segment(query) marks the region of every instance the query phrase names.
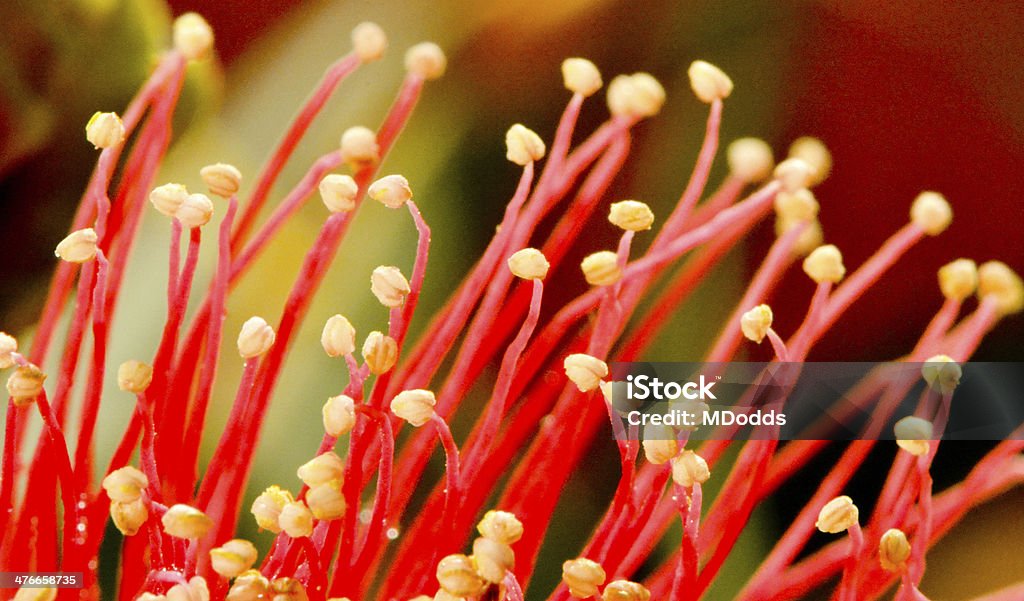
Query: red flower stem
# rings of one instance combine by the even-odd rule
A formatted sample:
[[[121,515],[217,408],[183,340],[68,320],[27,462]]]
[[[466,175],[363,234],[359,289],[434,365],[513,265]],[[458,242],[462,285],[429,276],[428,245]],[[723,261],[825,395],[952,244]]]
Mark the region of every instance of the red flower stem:
[[[503,583],[506,592],[505,599],[508,601],[524,601],[524,596],[523,591],[515,575],[512,571],[507,571],[504,578]]]
[[[360,588],[361,597],[365,598],[365,588],[372,579],[372,574],[367,570],[377,550],[386,539],[384,534],[388,521],[388,510],[393,481],[394,435],[389,417],[383,413],[378,419],[381,425],[378,438],[381,448],[376,490],[370,519],[364,537],[357,554],[353,555],[354,562],[351,568],[351,575],[356,579],[362,578],[363,584]]]
[[[697,590],[697,581],[698,559],[697,546],[700,516],[702,501],[702,492],[700,483],[695,483],[688,495],[681,487],[676,486],[675,496],[678,500],[678,509],[683,526],[683,532],[680,556],[670,598],[671,601],[694,601],[698,599]]]
[[[229,274],[231,266],[230,235],[233,221],[238,205],[236,196],[229,198],[228,208],[219,228],[217,267],[210,295],[211,315],[215,317],[207,330],[207,340],[205,346],[205,356],[202,364],[198,389],[188,417],[188,422],[182,447],[185,457],[181,464],[183,468],[179,476],[182,488],[194,490],[198,469],[198,458],[207,410],[216,374],[217,358],[220,350],[226,313],[226,300]]]
[[[78,502],[80,491],[76,485],[65,436],[54,416],[44,390],[36,399],[35,403],[42,419],[49,441],[48,448],[52,458],[51,469],[55,471],[60,485],[60,493],[63,510],[63,543],[60,567],[66,572],[83,567],[76,551],[78,537],[77,528],[79,517]]]
[[[857,569],[859,562],[863,561],[864,537],[859,523],[855,523],[848,529],[849,547],[848,555],[846,559],[842,579],[837,592],[838,601],[858,601],[858,576]]]
[[[106,348],[108,337],[108,327],[105,301],[108,267],[108,263],[102,251],[98,250],[95,260],[97,264],[95,284],[93,294],[93,350],[90,369],[81,416],[81,423],[77,441],[74,464],[76,475],[77,490],[86,491],[91,487],[93,464],[93,443],[103,386],[103,380],[106,363]]]
[[[704,192],[717,151],[723,104],[720,99],[715,99],[711,105],[706,125],[705,136],[700,149],[697,160],[689,181],[675,208],[668,218],[655,240],[655,244],[662,244],[679,234],[684,224],[690,217],[696,204]]]
[[[817,284],[807,316],[800,327],[787,343],[793,357],[806,357],[811,347],[818,338],[815,334],[821,332],[820,324],[828,307],[831,293],[833,288],[833,282],[825,281]]]
[[[938,446],[938,440],[930,443],[931,451],[925,455],[917,458],[917,468],[919,476],[919,492],[918,500],[919,522],[917,540],[930,541],[933,518],[933,508],[932,491],[933,483],[929,470],[930,463]],[[926,558],[927,544],[921,544],[912,549],[912,555],[908,566],[913,584],[917,587],[921,583],[926,567]]]
[[[976,311],[951,333],[944,344],[950,348],[948,354],[958,361],[964,361],[972,354],[982,339],[999,320],[1001,316],[997,307],[997,302],[994,297],[989,296],[982,299]]]
[[[349,75],[357,70],[361,63],[357,55],[351,51],[328,68],[317,86],[304,104],[262,169],[244,210],[240,213],[238,222],[231,238],[231,248],[235,252],[247,238],[275,183],[281,172],[313,121],[343,80]]]
[[[538,195],[546,195],[549,187],[562,172],[571,143],[573,132],[577,123],[581,108],[585,98],[579,94],[573,94],[560,119],[557,127],[553,142],[547,156],[547,162],[537,187]]]

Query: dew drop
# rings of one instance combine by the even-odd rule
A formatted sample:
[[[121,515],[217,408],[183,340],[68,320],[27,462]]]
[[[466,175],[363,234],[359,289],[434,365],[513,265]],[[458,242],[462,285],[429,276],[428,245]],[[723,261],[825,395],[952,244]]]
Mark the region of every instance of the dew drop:
[[[366,508],[361,510],[358,517],[361,524],[368,524],[372,516],[372,509]]]
[[[396,540],[399,535],[399,530],[393,527],[387,529],[385,533],[386,537],[390,540]]]

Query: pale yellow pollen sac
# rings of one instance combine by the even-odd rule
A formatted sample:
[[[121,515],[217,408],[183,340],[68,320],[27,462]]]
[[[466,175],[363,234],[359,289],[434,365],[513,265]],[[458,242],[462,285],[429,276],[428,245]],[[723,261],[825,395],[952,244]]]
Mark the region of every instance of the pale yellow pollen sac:
[[[427,597],[428,600],[432,598],[432,601],[468,601],[466,597],[455,595],[450,593],[443,588],[439,588],[433,597]]]
[[[749,184],[758,183],[765,180],[770,176],[775,165],[773,152],[770,146],[762,139],[751,137],[745,137],[733,141],[727,148],[727,162],[731,176]]]
[[[699,455],[691,450],[684,450],[671,460],[672,466],[672,478],[674,482],[680,486],[687,488],[694,486],[696,484],[704,484],[710,477],[710,470],[705,460]]]
[[[332,451],[328,451],[307,462],[298,468],[297,475],[302,482],[308,486],[313,487],[333,480],[342,479],[344,472],[344,461]]]
[[[368,193],[369,197],[392,209],[396,209],[400,208],[408,202],[413,196],[412,190],[408,181],[404,176],[396,174],[385,176],[372,183],[368,189]]]
[[[371,274],[371,291],[382,305],[392,308],[401,306],[411,291],[410,284],[397,266],[377,266]]]
[[[17,590],[13,597],[13,601],[55,601],[57,596],[58,589],[53,587],[22,587]]]
[[[226,578],[233,578],[250,569],[257,559],[258,553],[252,542],[242,539],[231,539],[219,547],[209,550],[211,565],[214,571]]]
[[[12,367],[15,363],[14,355],[18,350],[18,343],[16,338],[4,332],[0,332],[0,369],[6,369]]]
[[[166,601],[167,599],[166,595],[155,594],[147,591],[143,591],[134,601]]]
[[[243,323],[237,341],[237,346],[240,356],[246,359],[250,359],[263,355],[272,347],[275,341],[276,335],[272,327],[262,318],[258,316],[253,316]]]
[[[473,553],[471,558],[479,576],[488,582],[494,584],[500,584],[503,580],[507,571],[514,567],[514,553],[509,545],[500,542],[486,537],[477,537],[472,544]]]
[[[979,281],[978,269],[976,264],[973,260],[962,258],[953,261],[945,265],[938,270],[938,279],[941,292],[946,299],[961,301],[972,295],[977,289]]]
[[[859,515],[858,509],[849,496],[841,496],[831,500],[822,507],[815,525],[818,530],[824,533],[838,534],[845,531],[858,523]]]
[[[243,572],[236,577],[230,588],[226,598],[229,601],[259,601],[265,599],[269,593],[270,583],[258,570],[250,569]]]
[[[390,404],[391,411],[398,417],[406,421],[415,427],[419,427],[431,420],[435,412],[436,399],[434,393],[428,390],[420,389],[401,391],[392,400]]]
[[[477,531],[484,537],[508,545],[516,543],[523,535],[523,524],[513,513],[500,510],[488,510],[477,526]]]
[[[214,209],[211,199],[204,194],[198,193],[189,194],[175,212],[173,216],[185,227],[192,228],[200,227],[208,223],[212,217]]]
[[[280,528],[289,536],[293,538],[309,537],[313,531],[314,516],[310,510],[303,501],[293,501],[286,504],[281,510],[278,521]]]
[[[699,427],[704,425],[705,418],[710,411],[710,407],[707,403],[703,402],[698,399],[691,399],[682,398],[670,401],[670,409],[683,412],[691,416],[691,425],[680,425],[675,427],[677,430],[695,432]]]
[[[153,375],[153,370],[151,366],[141,361],[132,359],[124,362],[119,365],[117,373],[117,380],[119,389],[123,391],[135,394],[139,394],[145,391],[151,383]]]
[[[797,138],[790,146],[788,156],[804,160],[813,170],[811,185],[817,185],[826,179],[831,171],[833,162],[831,153],[826,146],[820,139],[809,136]]]
[[[184,203],[189,196],[189,193],[184,185],[175,183],[168,183],[157,187],[150,192],[149,199],[155,208],[161,213],[169,217],[174,217],[176,212]]]
[[[204,537],[213,526],[213,521],[200,510],[185,504],[175,504],[168,509],[161,519],[164,530],[170,536],[186,539],[198,539]]]
[[[387,35],[379,25],[373,22],[361,22],[351,31],[351,40],[354,51],[362,63],[366,63],[380,60],[388,46]]]
[[[200,169],[200,174],[201,178],[208,188],[211,194],[224,198],[229,198],[237,194],[241,186],[242,176],[241,172],[233,165],[222,163],[216,163],[204,167]]]
[[[129,465],[114,470],[105,476],[102,481],[102,485],[110,499],[115,502],[128,503],[138,500],[149,483],[145,474],[135,467]]]
[[[397,343],[394,339],[378,331],[373,331],[367,337],[362,348],[362,356],[371,373],[378,375],[385,373],[392,369],[397,361],[398,352]]]
[[[472,559],[463,554],[453,554],[445,557],[439,562],[436,571],[436,578],[441,588],[453,595],[461,597],[469,597],[480,593],[487,584],[477,573]]]
[[[709,104],[717,100],[723,100],[729,96],[733,89],[733,82],[720,68],[705,61],[698,60],[691,63],[688,72],[689,79],[692,90],[699,100]]]
[[[659,465],[666,463],[677,455],[679,448],[673,431],[670,427],[660,424],[647,424],[644,429],[642,445],[646,459],[652,464]]]
[[[655,219],[654,213],[646,203],[634,200],[624,200],[611,204],[608,219],[610,223],[624,230],[637,232],[651,229]]]
[[[788,222],[808,221],[817,218],[821,206],[808,188],[803,188],[794,192],[780,191],[774,199],[774,209],[778,217]]]
[[[588,392],[599,387],[601,382],[609,373],[607,364],[603,361],[588,354],[578,353],[568,355],[564,360],[563,365],[567,378],[574,383],[581,392]]]
[[[581,263],[581,268],[586,280],[590,285],[599,286],[611,286],[622,279],[622,270],[619,265],[617,253],[610,251],[599,251],[586,256]]]
[[[342,394],[328,398],[322,409],[323,424],[326,433],[333,437],[339,437],[350,432],[356,423],[355,402],[350,396]]]
[[[603,595],[604,601],[649,601],[651,595],[649,590],[641,584],[635,582],[624,580],[617,580],[610,583],[604,588]]]
[[[306,503],[315,518],[319,520],[333,520],[342,517],[346,510],[346,503],[341,490],[342,480],[336,479],[311,487],[307,492],[305,498]]]
[[[358,193],[358,185],[351,176],[340,174],[328,174],[320,181],[318,188],[323,204],[333,213],[350,212],[356,208]]]
[[[288,491],[282,489],[275,484],[268,488],[255,499],[251,507],[251,511],[257,522],[259,528],[276,533],[280,532],[279,520],[281,512],[286,505],[294,501],[292,494]]]
[[[743,335],[748,339],[760,345],[772,325],[773,315],[771,308],[765,304],[761,304],[749,310],[742,315],[740,320],[740,324]]]
[[[997,261],[989,261],[978,267],[978,275],[979,279],[977,293],[979,299],[994,298],[1000,314],[1007,315],[1017,313],[1024,309],[1024,284],[1019,275],[1003,262]]]
[[[74,263],[84,263],[94,259],[98,251],[98,236],[93,228],[87,228],[73,231],[55,247],[55,256],[67,262]]]
[[[122,121],[115,112],[95,112],[85,127],[87,140],[98,149],[110,148],[120,144],[125,140],[126,131]]]
[[[798,158],[787,158],[778,164],[773,171],[773,176],[782,186],[784,190],[791,192],[795,192],[800,189],[809,187],[813,181],[814,175],[814,170],[812,166],[802,159]]]
[[[524,248],[512,254],[507,260],[507,265],[510,271],[517,277],[528,280],[543,280],[547,275],[550,265],[544,254],[540,250],[533,248]]]
[[[803,262],[803,270],[812,280],[819,284],[826,282],[837,283],[841,281],[845,275],[845,267],[843,263],[842,254],[836,246],[830,244],[819,246],[807,256]]]
[[[562,62],[561,69],[565,88],[574,93],[585,97],[589,97],[598,91],[603,85],[601,73],[594,63],[584,58],[575,57],[566,59]]]
[[[173,23],[173,42],[175,47],[186,59],[195,60],[203,58],[209,54],[213,46],[214,38],[212,29],[203,17],[193,12],[188,12],[178,17]]]
[[[928,453],[930,449],[929,441],[933,438],[933,426],[931,422],[915,416],[906,416],[895,423],[894,429],[897,445],[902,449],[914,456],[922,456]]]
[[[792,251],[795,256],[806,256],[824,243],[824,234],[820,221],[816,219],[811,220],[809,223],[785,219],[777,215],[775,222],[775,230],[776,236],[780,237],[787,233],[796,227],[803,226],[803,229],[793,244]]]
[[[435,80],[444,75],[447,65],[447,59],[443,51],[438,45],[431,42],[423,42],[410,47],[405,55],[405,67],[408,72],[427,80]]]
[[[958,386],[962,375],[962,368],[955,360],[948,356],[940,354],[927,359],[922,366],[922,377],[931,388],[942,394],[949,394]]]
[[[607,103],[611,114],[617,117],[638,118],[647,118],[656,115],[664,104],[666,97],[664,89],[654,76],[641,72],[630,75],[620,75],[615,77],[608,86],[607,95]]]
[[[288,577],[276,578],[271,582],[270,591],[272,595],[271,601],[308,601],[308,597],[305,588],[299,580]]]
[[[581,599],[592,597],[598,594],[599,588],[606,581],[606,573],[600,564],[592,560],[582,557],[565,561],[562,566],[562,580],[566,585],[570,593],[574,598]]]
[[[537,133],[521,124],[516,123],[507,130],[505,138],[506,148],[506,158],[517,165],[525,166],[532,162],[539,161],[546,155],[546,145]]]
[[[887,571],[896,573],[901,572],[906,569],[908,560],[911,553],[911,547],[905,533],[901,530],[894,528],[888,530],[881,536],[879,544],[879,560],[882,567]]]
[[[363,126],[355,126],[347,129],[343,132],[340,143],[341,158],[355,171],[377,163],[380,157],[378,152],[380,151],[375,132]]]
[[[7,391],[16,407],[30,406],[44,390],[43,384],[47,376],[37,366],[30,364],[16,368],[9,377],[6,384]]]
[[[206,580],[200,576],[195,576],[188,580],[187,584],[177,584],[173,586],[168,590],[166,595],[167,601],[209,601],[210,597],[209,589]]]
[[[407,601],[432,601],[434,598],[428,595],[418,595],[416,596],[411,598]]]
[[[335,314],[326,320],[321,336],[321,344],[326,354],[330,357],[346,356],[355,352],[355,341],[356,331],[350,321],[345,317],[339,314]]]
[[[148,520],[149,514],[148,508],[143,499],[140,498],[132,502],[124,503],[113,501],[110,506],[110,515],[115,526],[124,536],[133,536],[138,533],[144,523]]]
[[[928,235],[935,236],[945,231],[952,222],[953,214],[949,203],[942,195],[936,192],[925,191],[919,194],[911,205],[910,218],[913,223]]]

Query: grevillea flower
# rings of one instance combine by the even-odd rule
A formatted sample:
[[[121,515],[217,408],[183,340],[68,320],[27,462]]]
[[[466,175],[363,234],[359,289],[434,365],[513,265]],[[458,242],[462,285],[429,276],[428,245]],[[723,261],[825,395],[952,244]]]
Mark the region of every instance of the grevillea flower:
[[[353,30],[353,51],[330,67],[240,201],[247,178],[219,156],[197,172],[212,198],[177,182],[156,182],[187,64],[210,54],[214,35],[202,17],[189,13],[175,21],[174,43],[123,113],[97,113],[85,129],[100,155],[67,238],[55,244],[59,262],[30,348],[23,355],[14,336],[0,334],[0,367],[10,369],[0,496],[3,571],[82,573],[82,589],[21,588],[17,599],[99,598],[99,562],[118,561],[118,598],[151,600],[496,599],[522,600],[570,475],[588,468],[590,443],[615,425],[609,363],[641,359],[668,317],[742,237],[773,212],[778,236],[704,359],[729,362],[745,342],[769,341],[774,360],[801,363],[850,306],[912,246],[943,231],[953,218],[949,203],[938,193],[924,192],[908,206],[909,220],[860,266],[845,265],[840,248],[822,244],[817,201],[808,188],[827,177],[832,161],[821,142],[802,138],[776,167],[767,143],[740,139],[727,148],[729,176],[709,193],[723,107],[735,83],[713,64],[696,60],[688,72],[694,94],[709,107],[705,136],[689,181],[671,214],[658,216],[642,201],[607,198],[607,190],[629,158],[631,132],[667,102],[663,88],[649,73],[616,76],[607,84],[608,121],[574,145],[581,105],[604,85],[599,68],[581,57],[565,60],[562,73],[571,97],[554,134],[546,137],[516,123],[505,134],[508,159],[523,170],[491,243],[441,310],[428,319],[415,311],[427,281],[430,228],[415,201],[415,183],[398,174],[377,174],[428,82],[443,76],[447,61],[440,47],[426,42],[407,50],[405,78],[380,128],[352,127],[314,163],[261,223],[259,217],[291,154],[331,95],[351,73],[382,56],[388,42],[381,28],[366,22]],[[613,498],[593,530],[584,547],[564,550],[563,584],[531,596],[629,601],[700,599],[716,579],[756,508],[805,467],[828,443],[817,440],[688,441],[685,433],[664,429],[647,440],[617,439],[622,474]],[[900,599],[920,599],[926,552],[972,508],[1024,480],[1021,436],[996,444],[960,483],[933,495],[930,467],[938,446],[930,422],[915,416],[897,424],[892,469],[877,499],[855,500],[842,493],[879,441],[852,441],[743,588],[740,599],[793,599],[819,587],[834,587],[840,600],[875,599],[897,583]],[[323,405],[323,430],[294,438],[308,449],[309,461],[295,468],[302,487],[270,486],[249,506],[242,504],[269,405],[291,348],[317,345],[297,332],[365,197],[411,218],[419,239],[411,267],[381,266],[365,275],[388,327],[367,333],[340,314],[326,320],[319,343],[348,379]],[[942,395],[956,387],[963,363],[1002,316],[1023,308],[1021,280],[1002,263],[957,259],[938,273],[944,304],[903,361],[926,363],[925,380]],[[327,209],[280,315],[251,316],[237,333],[238,356],[219,356],[228,295],[300,207],[319,194]],[[106,351],[112,329],[133,327],[112,317],[125,296],[125,267],[142,219],[167,219],[170,237],[166,314],[162,337],[151,355],[114,364]],[[803,257],[802,270],[817,284],[802,324],[789,334],[774,329],[770,300],[777,283]],[[135,395],[134,413],[111,458],[103,463],[94,450],[99,406],[116,394]],[[218,366],[230,360],[244,364],[227,427],[220,433],[204,428]],[[604,211],[621,236],[616,248],[593,248],[583,228],[591,214]],[[545,287],[574,277],[591,285],[582,295],[551,307]],[[216,247],[214,275],[207,286],[193,285],[202,244]],[[240,520],[254,520],[272,542],[262,557],[253,541],[236,538]],[[490,391],[483,413],[468,416],[463,403],[471,386]],[[124,538],[119,554],[99,555],[111,522]],[[857,393],[885,407],[901,395],[867,385]],[[433,483],[425,467],[438,448],[445,458],[444,476]],[[60,314],[69,304],[73,311],[61,349],[53,348]],[[202,470],[199,458],[203,435],[218,440],[211,460]],[[814,552],[804,552],[817,529],[838,538]],[[415,344],[406,337],[413,319],[429,323]],[[474,423],[456,438],[449,426],[457,415]],[[34,446],[26,433],[38,414],[44,430]],[[107,372],[116,372],[121,393],[102,389]],[[1024,584],[990,598],[1020,599]],[[977,293],[978,307],[961,318],[964,301]],[[716,478],[718,493],[705,501],[702,487]],[[565,260],[574,247],[586,254],[580,265]],[[632,249],[636,236],[648,237],[641,254]],[[49,375],[36,366],[58,364]],[[671,552],[654,551],[665,540]]]

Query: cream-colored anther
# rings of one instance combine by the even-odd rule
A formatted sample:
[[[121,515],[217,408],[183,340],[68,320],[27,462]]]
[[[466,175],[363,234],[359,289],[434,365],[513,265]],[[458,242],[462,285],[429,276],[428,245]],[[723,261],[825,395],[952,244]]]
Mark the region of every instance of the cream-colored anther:
[[[607,364],[603,361],[588,354],[578,353],[568,355],[564,360],[563,365],[566,375],[577,387],[582,392],[588,392],[599,387],[601,380],[607,376],[609,372]]]
[[[776,166],[773,172],[773,177],[780,182],[784,190],[792,192],[809,187],[813,181],[814,174],[814,170],[807,162],[802,159],[796,158],[787,158]]]
[[[691,63],[688,72],[689,79],[692,90],[699,100],[709,104],[717,100],[722,100],[728,97],[733,89],[733,82],[720,68],[705,61],[698,60]]]
[[[516,543],[522,536],[524,531],[522,522],[511,512],[496,510],[488,510],[476,527],[481,536],[509,545]]]
[[[397,266],[377,266],[371,274],[371,291],[382,305],[392,308],[401,306],[411,291],[410,284]]]
[[[952,222],[953,214],[949,203],[941,194],[934,192],[922,192],[916,198],[912,204],[910,212],[910,220],[927,234],[933,236],[942,233]]]
[[[201,168],[200,173],[201,178],[206,185],[210,193],[223,198],[229,198],[238,193],[242,180],[242,174],[235,166],[224,163],[216,163]]]
[[[1024,284],[1019,275],[1003,262],[997,261],[989,261],[979,266],[978,271],[979,282],[977,292],[979,299],[993,298],[996,302],[997,309],[1004,315],[1017,313],[1024,309]]]
[[[177,209],[173,215],[185,228],[193,228],[200,227],[208,223],[211,219],[214,211],[214,207],[210,198],[204,194],[198,193],[188,195]]]
[[[505,138],[506,148],[506,158],[517,165],[524,166],[540,160],[546,155],[546,145],[537,133],[521,124],[517,123],[513,125],[507,130]]]
[[[436,399],[434,393],[428,390],[420,389],[401,391],[392,399],[390,406],[392,413],[416,427],[422,426],[432,419],[435,411]]]
[[[117,469],[106,475],[102,481],[102,486],[111,500],[115,502],[128,503],[138,500],[148,485],[148,478],[138,469],[129,465]]]
[[[617,253],[610,251],[599,251],[586,256],[581,263],[581,268],[585,278],[588,283],[595,286],[608,286],[616,283],[622,279],[622,270],[619,265]]]
[[[119,145],[124,141],[126,133],[125,127],[119,116],[113,112],[95,112],[85,127],[87,140],[98,149],[105,149]]]
[[[615,116],[633,118],[645,118],[653,116],[659,112],[665,101],[665,91],[659,82],[650,74],[641,72],[630,75],[620,75],[615,77],[608,86],[607,95],[607,101],[610,112]]]
[[[740,324],[743,335],[748,339],[756,343],[760,344],[763,340],[771,326],[773,321],[773,314],[771,308],[765,304],[761,304],[749,310],[742,315],[740,320]]]
[[[354,399],[343,394],[328,398],[322,409],[322,415],[325,432],[330,436],[339,437],[350,432],[356,423],[355,406]]]
[[[297,475],[302,482],[308,486],[313,487],[333,480],[342,479],[344,472],[344,461],[332,451],[327,451],[305,463],[297,469]]]
[[[203,58],[209,54],[213,46],[214,36],[212,29],[203,17],[193,11],[181,15],[173,22],[173,41],[175,49],[181,53],[186,59],[195,60]]]
[[[340,174],[328,174],[320,181],[318,188],[322,201],[327,208],[333,213],[350,212],[356,208],[358,193],[358,185],[351,176]]]
[[[624,200],[611,204],[608,219],[610,223],[624,230],[637,232],[651,229],[655,219],[654,213],[646,203],[634,200]]]
[[[289,536],[293,538],[309,537],[313,531],[314,516],[304,502],[300,501],[293,501],[288,503],[282,508],[278,521],[280,528]]]
[[[120,390],[135,394],[139,394],[145,391],[148,387],[152,380],[153,374],[153,370],[151,366],[143,362],[136,360],[127,360],[118,366],[117,376],[117,380]]]
[[[514,567],[514,553],[509,545],[500,542],[486,537],[479,537],[474,540],[472,548],[473,552],[472,558],[477,574],[486,581],[493,584],[500,584],[503,580],[507,571]]]
[[[672,459],[672,478],[675,483],[683,487],[690,487],[696,484],[704,484],[710,477],[710,470],[705,460],[699,455],[691,450],[683,450],[681,453]]]
[[[899,573],[906,569],[908,560],[911,553],[911,547],[907,538],[904,532],[895,528],[886,531],[880,539],[879,546],[879,560],[881,565],[886,571]]]
[[[977,265],[973,260],[962,258],[953,261],[945,265],[938,270],[938,278],[940,289],[944,297],[951,300],[964,300],[973,294],[977,290],[979,278]]]
[[[369,197],[379,202],[388,208],[397,209],[405,205],[408,201],[412,199],[413,195],[409,182],[404,176],[397,174],[393,174],[382,177],[371,184],[367,193]]]
[[[650,591],[640,584],[635,582],[624,580],[617,580],[610,583],[604,588],[602,598],[606,601],[649,601],[650,597]]]
[[[562,564],[562,580],[566,585],[571,595],[578,599],[584,599],[597,595],[600,587],[606,581],[606,573],[600,564],[592,560],[582,557],[566,561]]]
[[[906,416],[895,423],[894,429],[897,445],[902,449],[915,456],[922,456],[928,453],[930,449],[930,441],[933,436],[933,426],[931,422],[915,416]]]
[[[16,338],[4,332],[0,332],[0,369],[6,369],[12,367],[15,363],[15,354],[18,350],[18,343]]]
[[[818,247],[807,256],[803,262],[803,270],[812,280],[819,284],[826,282],[837,283],[843,279],[845,272],[842,255],[838,248],[833,245],[823,245]]]
[[[441,588],[454,595],[461,597],[467,597],[479,594],[486,584],[484,580],[476,573],[475,567],[471,558],[461,554],[453,554],[445,557],[439,562],[436,571],[436,577]]]
[[[341,158],[355,171],[377,163],[379,159],[379,147],[375,132],[363,126],[353,126],[343,132],[340,143]]]
[[[442,49],[436,44],[429,42],[423,42],[409,48],[405,55],[405,69],[412,74],[417,75],[425,80],[432,80],[437,79],[444,75],[447,65],[447,59]]]
[[[858,509],[849,496],[841,496],[831,500],[821,508],[815,527],[822,532],[834,534],[843,532],[858,523],[859,515]]]
[[[541,280],[545,278],[548,272],[550,265],[545,256],[540,250],[533,248],[524,248],[514,253],[508,258],[507,263],[509,269],[515,276],[523,279],[532,280],[537,279]]]
[[[650,463],[658,465],[664,464],[677,455],[679,450],[674,431],[670,427],[660,424],[649,424],[644,427],[642,444],[645,456]]]
[[[336,357],[348,355],[354,353],[356,348],[355,341],[356,332],[350,321],[339,313],[328,318],[321,333],[321,345],[327,355],[331,357]]]
[[[19,367],[12,372],[7,381],[6,386],[7,391],[15,406],[22,407],[32,404],[44,390],[44,382],[47,375],[34,365],[31,364]]]
[[[258,555],[256,547],[250,541],[242,539],[232,539],[220,546],[210,550],[211,568],[220,575],[226,578],[233,578],[250,569],[255,562]]]
[[[177,183],[168,183],[157,187],[152,190],[149,195],[149,199],[152,205],[161,213],[169,217],[173,217],[179,208],[183,205],[189,194],[185,186]]]
[[[232,584],[226,597],[227,601],[260,601],[269,597],[270,582],[258,570],[250,569],[237,576]]]
[[[942,394],[949,394],[958,386],[962,375],[962,368],[955,360],[948,356],[940,354],[927,359],[922,366],[922,377],[932,389]]]
[[[351,33],[351,40],[354,51],[362,63],[366,63],[378,60],[382,57],[388,45],[387,35],[380,26],[372,22],[363,22],[354,27]]]
[[[762,139],[750,137],[744,137],[736,140],[729,144],[727,151],[727,161],[731,176],[749,184],[763,181],[770,176],[774,167],[774,157],[771,147]]]
[[[98,236],[93,228],[84,228],[71,233],[62,240],[55,248],[55,256],[67,262],[74,263],[84,263],[94,259],[98,251]]]
[[[173,537],[187,539],[198,539],[204,537],[213,526],[213,521],[203,512],[191,506],[184,504],[176,504],[167,509],[161,519],[164,531],[169,535]]]
[[[319,520],[333,520],[342,517],[346,510],[346,503],[341,490],[341,479],[326,482],[313,487],[308,490],[305,497],[306,504],[315,518]]]
[[[268,488],[255,499],[251,507],[251,511],[257,522],[259,528],[276,533],[280,533],[279,519],[281,512],[286,505],[294,501],[292,494],[288,491],[282,489],[275,484]]]
[[[308,595],[303,585],[299,580],[289,577],[282,577],[272,581],[270,585],[270,593],[272,597],[271,601],[308,601]]]
[[[780,191],[774,199],[774,209],[778,217],[788,222],[808,221],[817,218],[821,206],[809,189],[803,188],[794,192]]]
[[[115,526],[124,536],[133,536],[138,533],[142,526],[147,520],[149,516],[148,508],[142,498],[126,503],[112,502],[110,506],[110,515]]]
[[[603,83],[600,71],[591,61],[583,58],[574,57],[565,59],[561,65],[564,87],[570,91],[585,97],[589,97],[595,93],[602,87]]]
[[[379,375],[387,372],[396,364],[398,352],[397,343],[393,338],[378,331],[373,331],[367,337],[362,348],[362,355],[367,366],[373,374]]]
[[[789,149],[789,157],[803,159],[813,170],[811,185],[816,185],[825,180],[831,172],[832,164],[832,157],[830,151],[820,139],[814,137],[807,136],[799,138],[792,143]]]
[[[263,355],[272,347],[275,341],[276,335],[272,327],[262,318],[258,316],[253,316],[243,323],[237,341],[237,347],[241,357],[249,359]]]
[[[207,582],[202,576],[194,576],[185,583],[176,584],[169,589],[166,594],[167,601],[210,601],[210,594]]]

